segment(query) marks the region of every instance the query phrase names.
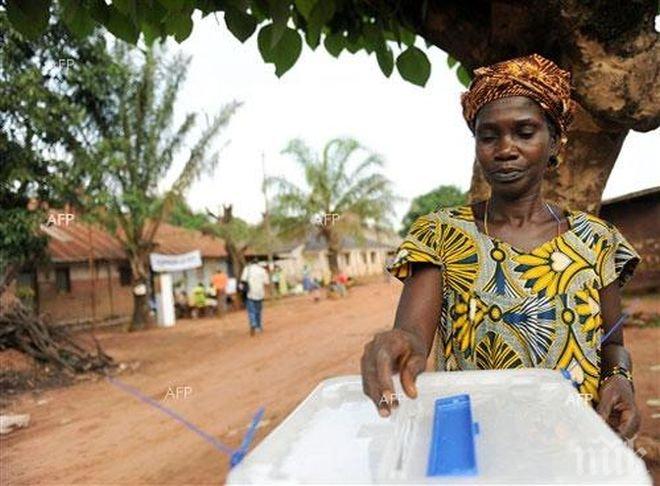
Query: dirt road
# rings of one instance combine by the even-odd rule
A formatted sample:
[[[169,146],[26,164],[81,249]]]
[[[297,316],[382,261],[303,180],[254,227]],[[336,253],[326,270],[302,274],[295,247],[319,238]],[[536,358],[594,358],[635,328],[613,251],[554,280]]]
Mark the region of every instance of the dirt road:
[[[224,318],[180,321],[174,328],[150,330],[129,335],[108,331],[99,336],[106,351],[120,361],[140,361],[139,369],[118,375],[121,380],[175,410],[205,431],[232,447],[237,447],[252,416],[259,406],[265,406],[264,425],[257,430],[256,442],[264,437],[325,377],[357,373],[363,345],[374,333],[391,327],[400,288],[398,283],[376,283],[352,289],[347,299],[312,302],[308,298],[297,297],[276,302],[265,308],[264,334],[249,338],[245,313],[236,313]],[[228,458],[196,435],[158,410],[100,380],[45,392],[38,395],[26,394],[10,406],[14,412],[31,414],[30,426],[1,439],[0,484],[220,484],[228,471]],[[650,418],[651,410],[645,401],[660,395],[651,378],[659,375],[649,367],[657,362],[657,345],[660,329],[627,329],[626,338],[635,358],[638,398],[645,416],[644,433],[660,438],[660,420]],[[179,386],[179,397],[173,394]]]

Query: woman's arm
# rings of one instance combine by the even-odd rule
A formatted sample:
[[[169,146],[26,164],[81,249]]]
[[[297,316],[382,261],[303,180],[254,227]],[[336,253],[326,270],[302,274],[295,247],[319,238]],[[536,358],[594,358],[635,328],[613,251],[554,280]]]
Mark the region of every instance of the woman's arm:
[[[600,399],[597,411],[610,426],[625,438],[631,438],[638,431],[640,424],[640,413],[635,404],[632,384],[623,375],[615,375],[601,382],[599,390]],[[632,363],[630,355],[624,346],[623,327],[621,327],[610,335],[601,348],[601,376],[605,375],[616,366],[632,372]],[[619,282],[616,280],[600,290],[601,315],[603,320],[603,336],[609,331],[618,319],[621,313],[621,299]]]
[[[381,416],[388,416],[393,408],[398,407],[398,401],[394,395],[393,374],[399,372],[402,386],[406,394],[412,398],[417,396],[415,381],[417,375],[425,370],[427,357],[432,347],[434,336],[442,305],[442,273],[439,267],[429,264],[414,264],[412,275],[407,278],[400,298],[393,329],[376,335],[365,347],[361,362],[361,367],[364,393],[373,400]]]

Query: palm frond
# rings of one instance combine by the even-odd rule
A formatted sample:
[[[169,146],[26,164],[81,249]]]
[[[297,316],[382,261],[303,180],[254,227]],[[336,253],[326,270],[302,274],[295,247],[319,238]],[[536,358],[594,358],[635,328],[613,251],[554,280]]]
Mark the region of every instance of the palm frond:
[[[205,155],[209,144],[218,133],[220,129],[227,125],[231,117],[242,103],[234,101],[225,106],[215,118],[208,128],[204,131],[199,139],[192,149],[189,157],[181,173],[177,179],[173,184],[171,189],[176,192],[181,193],[187,189],[199,176],[203,171],[214,168],[218,160],[217,154],[207,159]]]

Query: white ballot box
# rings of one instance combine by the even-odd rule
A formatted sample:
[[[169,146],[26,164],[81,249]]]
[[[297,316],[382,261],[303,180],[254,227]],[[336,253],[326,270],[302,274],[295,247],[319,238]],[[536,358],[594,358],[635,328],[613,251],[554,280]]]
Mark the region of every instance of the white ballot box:
[[[274,430],[231,471],[227,479],[228,484],[287,483],[430,483],[453,484],[651,484],[651,478],[640,456],[644,451],[634,451],[612,431],[559,372],[545,369],[522,369],[428,373],[423,373],[417,379],[419,395],[415,401],[404,396],[397,376],[395,382],[400,405],[389,418],[379,417],[374,406],[363,393],[360,376],[345,376],[325,380]],[[471,471],[428,476],[430,455],[440,464],[451,458],[462,461],[462,450],[470,451]],[[435,409],[443,403],[457,403],[463,394],[469,397],[469,419],[462,427],[461,415],[443,415]],[[435,416],[435,428],[443,438],[432,450]],[[441,435],[447,431],[462,432],[461,437]]]

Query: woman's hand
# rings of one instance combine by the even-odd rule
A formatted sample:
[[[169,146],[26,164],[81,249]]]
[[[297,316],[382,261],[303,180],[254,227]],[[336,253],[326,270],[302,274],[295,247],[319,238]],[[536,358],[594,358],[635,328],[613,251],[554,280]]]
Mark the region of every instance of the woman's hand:
[[[415,381],[418,374],[426,369],[426,345],[422,339],[414,333],[400,329],[393,330],[376,334],[372,341],[366,344],[361,361],[361,370],[364,393],[373,400],[381,416],[386,417],[390,415],[392,409],[398,407],[398,400],[394,393],[393,374],[400,373],[401,384],[406,394],[412,398],[416,398],[417,392]]]
[[[641,421],[641,414],[634,401],[634,395],[631,383],[624,376],[616,375],[607,379],[599,390],[600,401],[597,410],[599,414],[610,426],[614,430],[625,439],[632,439],[639,429]]]

